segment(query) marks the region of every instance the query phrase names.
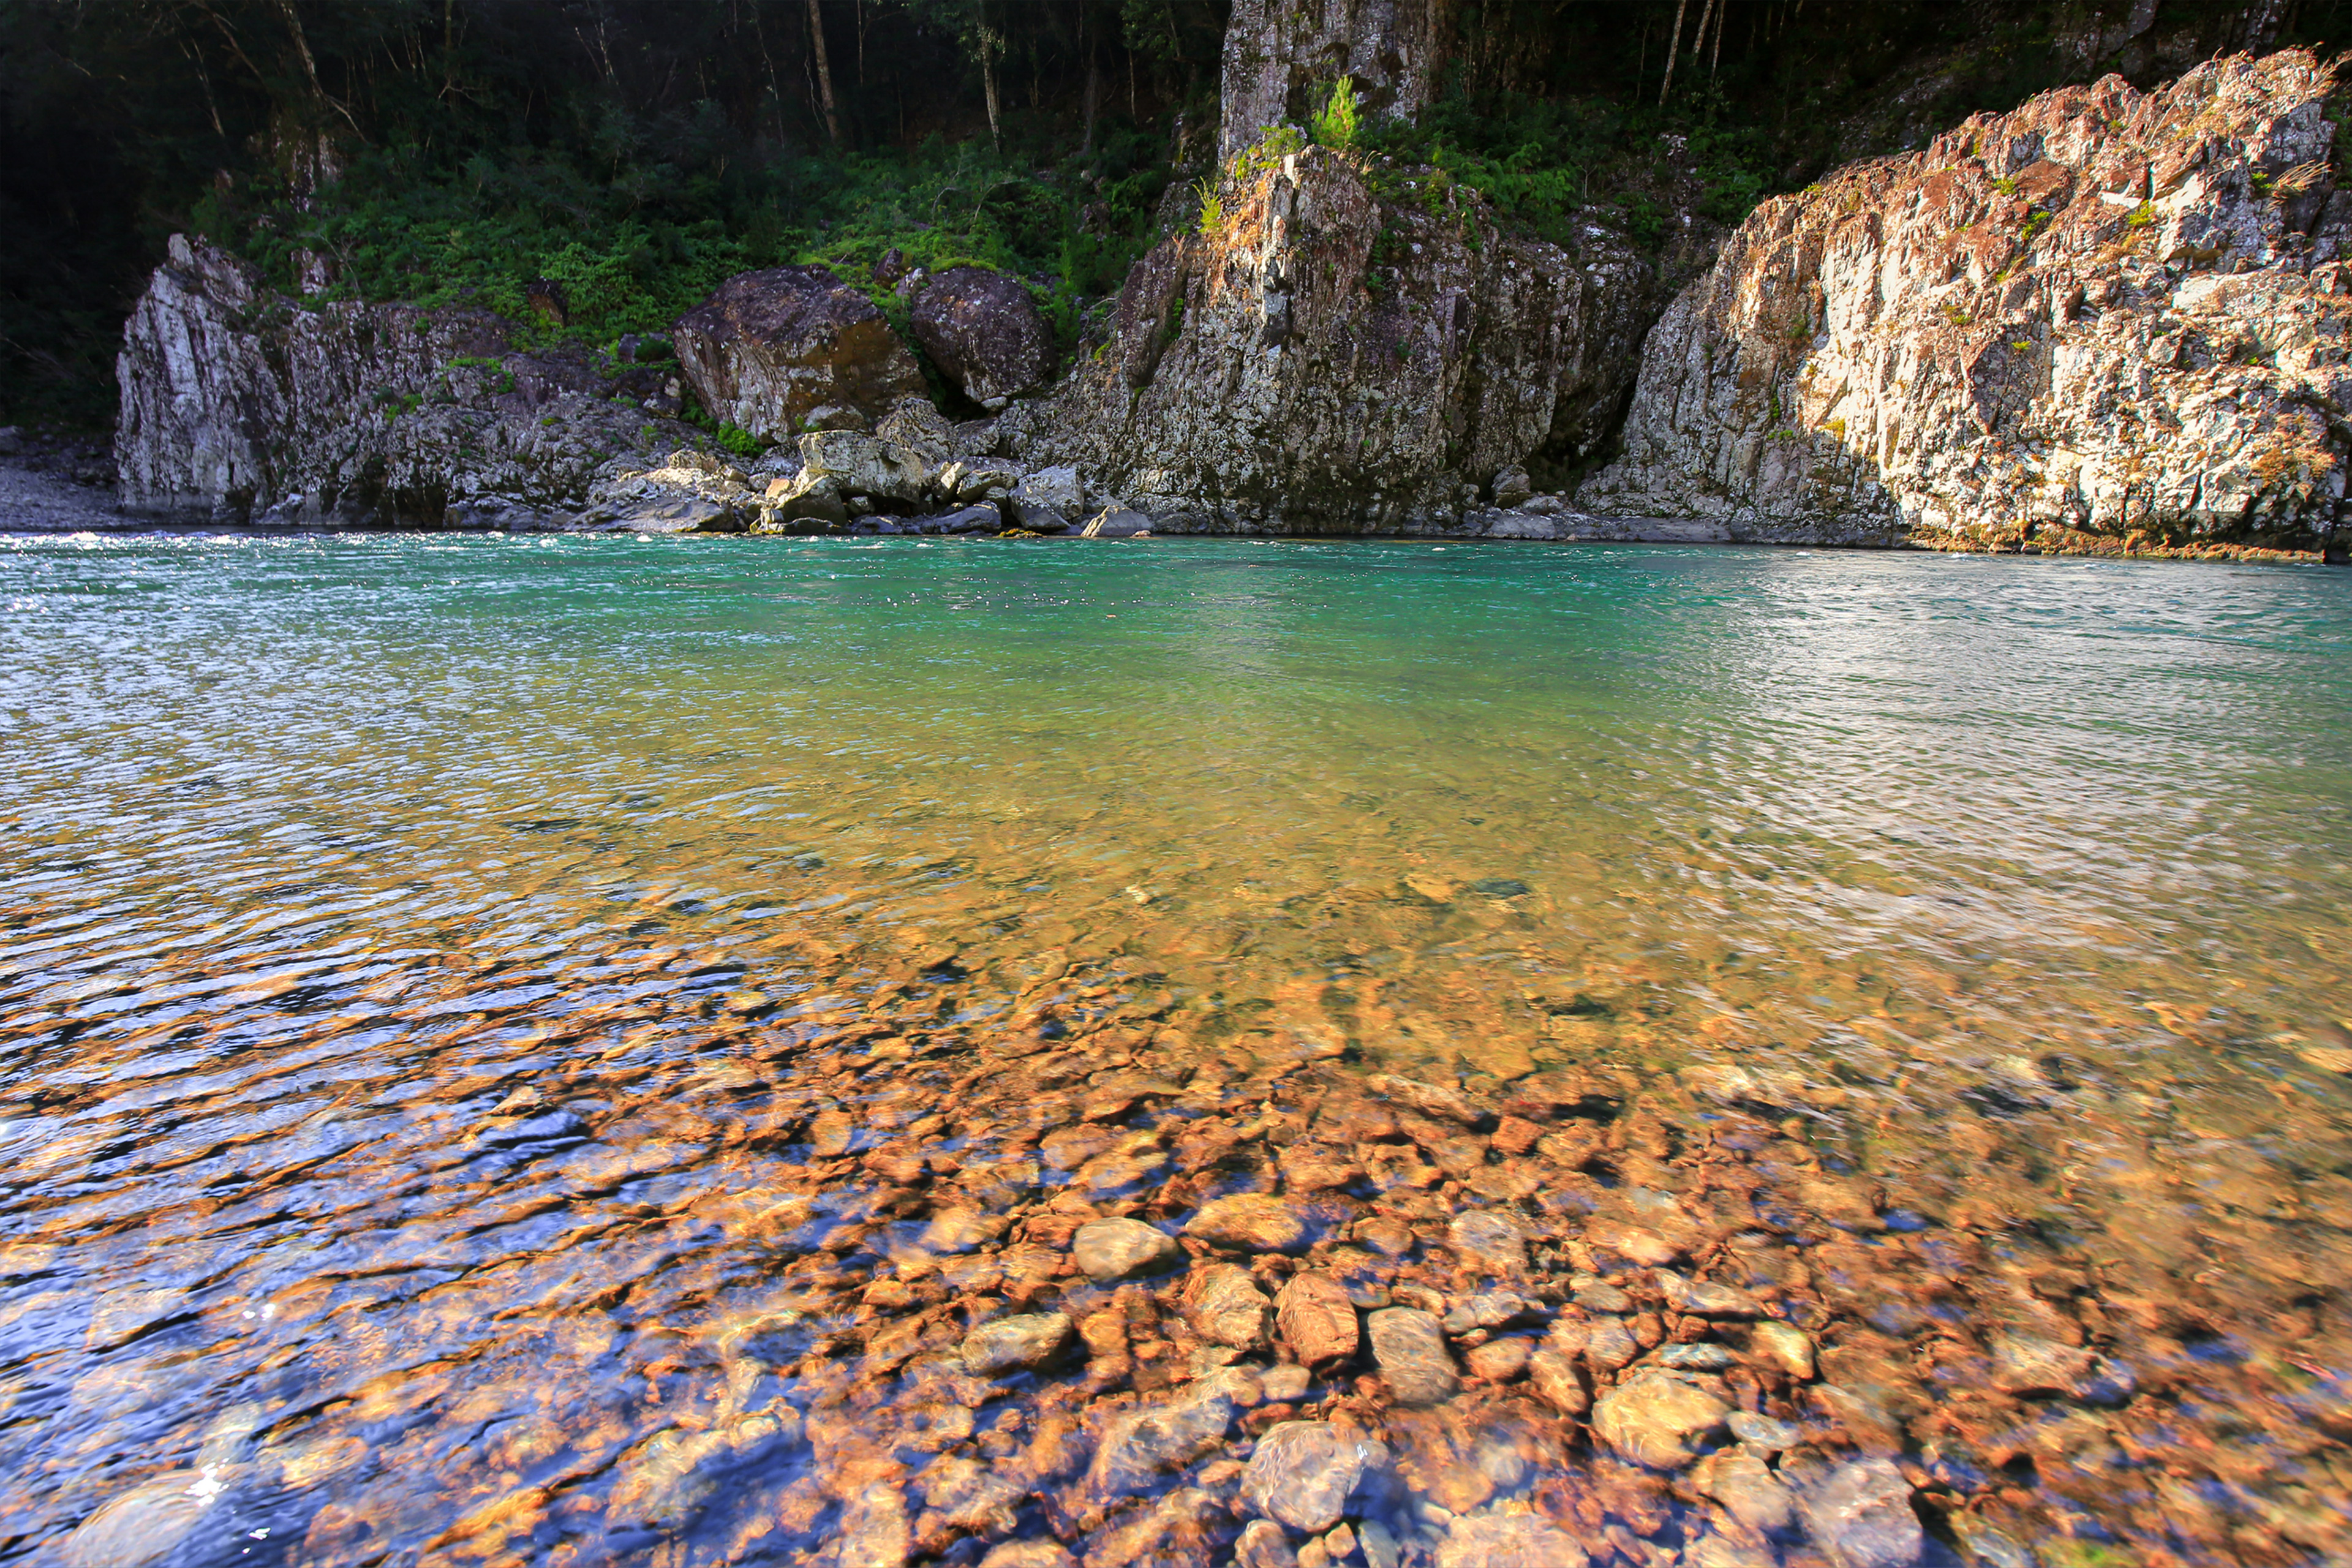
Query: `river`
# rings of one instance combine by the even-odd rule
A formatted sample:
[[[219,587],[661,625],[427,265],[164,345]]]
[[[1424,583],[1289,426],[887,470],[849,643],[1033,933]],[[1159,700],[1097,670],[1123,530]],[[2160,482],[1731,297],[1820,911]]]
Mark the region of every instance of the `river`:
[[[1040,542],[89,535],[1,539],[0,1060],[0,1563],[966,1562],[1055,1539],[1090,1565],[1223,1556],[1251,1506],[1253,1441],[1286,1417],[1377,1436],[1389,1479],[1349,1505],[1356,1552],[1463,1563],[1489,1521],[1541,1521],[1601,1563],[1812,1563],[1862,1552],[1816,1500],[1856,1475],[1901,1475],[1927,1563],[2341,1562],[2352,1416],[2352,574],[2274,568],[1789,550],[1255,541]],[[1370,1344],[1287,1385],[1296,1334],[1219,1336],[1200,1297],[1220,1259],[1265,1290],[1319,1270],[1367,1311],[1425,1308],[1444,1320],[1463,1392],[1417,1405]],[[1738,1446],[1703,1408],[1685,1453],[1638,1467],[1527,1370],[1548,1349],[1600,1403],[1677,1345],[1679,1385],[1787,1429]],[[1255,1242],[1194,1228],[1187,1274],[1097,1283],[1065,1261],[1078,1226],[1123,1215],[1171,1231],[1224,1197],[1283,1210],[1298,1235]],[[1232,1412],[1201,1445],[1139,1458],[1124,1417],[1223,1379]],[[992,1373],[959,1348],[973,1326],[1063,1312],[1085,1330]],[[1796,1503],[1777,1527],[1725,1501],[1736,1454]],[[1481,1256],[1463,1215],[1507,1219],[1528,1254]],[[1675,1295],[1703,1276],[1754,1303],[1715,1314]],[[1773,1352],[1772,1321],[1799,1329],[1811,1368]],[[1591,1347],[1630,1331],[1633,1368]]]

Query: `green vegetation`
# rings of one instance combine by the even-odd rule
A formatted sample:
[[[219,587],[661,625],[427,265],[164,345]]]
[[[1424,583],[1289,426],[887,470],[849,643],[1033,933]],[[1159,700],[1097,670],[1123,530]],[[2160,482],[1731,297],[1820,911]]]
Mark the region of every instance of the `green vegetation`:
[[[1507,224],[1556,242],[1572,241],[1580,222],[1599,221],[1627,233],[1647,248],[1664,242],[1667,213],[1682,199],[1693,199],[1699,214],[1715,222],[1734,225],[1778,184],[1770,167],[1779,149],[1759,127],[1738,125],[1721,93],[1704,93],[1665,110],[1590,98],[1555,99],[1507,90],[1474,93],[1457,80],[1414,124],[1382,121],[1361,132],[1361,145],[1398,165],[1431,165],[1443,180],[1419,180],[1412,193],[1426,206],[1447,201],[1455,186],[1468,187],[1486,199]]]
[[[905,308],[873,274],[894,249],[905,267],[989,266],[1028,279],[1067,339],[1077,335],[1080,300],[1112,293],[1144,245],[1166,172],[1154,164],[1155,139],[1127,130],[1102,137],[1094,154],[1040,164],[971,142],[951,146],[936,138],[903,153],[802,157],[739,174],[731,184],[691,182],[667,189],[659,204],[643,199],[654,175],[635,169],[598,181],[570,162],[478,155],[455,167],[438,166],[428,150],[411,145],[364,152],[334,184],[305,195],[273,179],[206,193],[194,208],[194,226],[255,265],[271,286],[293,293],[303,252],[326,258],[332,280],[312,303],[347,299],[480,307],[520,324],[525,344],[567,339],[608,345],[623,333],[657,334],[733,273],[764,266],[822,262],[900,315]]]
[[[1210,178],[1204,176],[1194,183],[1193,190],[1199,204],[1198,233],[1205,237],[1213,237],[1222,232],[1223,225],[1223,201],[1216,185]]]
[[[1357,143],[1360,130],[1356,92],[1352,81],[1344,76],[1334,86],[1324,108],[1315,114],[1308,132],[1317,144],[1342,151],[1353,148]]]

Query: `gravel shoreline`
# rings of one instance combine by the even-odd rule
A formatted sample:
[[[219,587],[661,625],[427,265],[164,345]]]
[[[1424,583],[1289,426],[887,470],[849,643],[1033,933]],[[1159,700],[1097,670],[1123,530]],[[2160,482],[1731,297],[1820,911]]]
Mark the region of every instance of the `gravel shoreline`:
[[[28,452],[22,456],[0,456],[0,532],[71,532],[137,527],[138,521],[124,514],[116,504],[111,489],[82,481],[80,475],[93,470],[91,452],[79,448],[64,448],[49,452]]]

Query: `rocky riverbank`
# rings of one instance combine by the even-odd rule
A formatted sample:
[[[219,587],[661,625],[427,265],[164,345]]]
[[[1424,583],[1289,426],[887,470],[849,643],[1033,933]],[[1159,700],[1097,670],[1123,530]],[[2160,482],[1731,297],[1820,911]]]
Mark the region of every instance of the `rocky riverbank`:
[[[520,349],[517,328],[482,313],[275,299],[226,253],[182,237],[126,331],[119,448],[124,506],[147,515],[289,524],[782,531],[1403,534],[1535,540],[1641,538],[2289,560],[2341,558],[2352,526],[2346,492],[2352,196],[2333,188],[2332,74],[2305,51],[2213,61],[2152,93],[2111,78],[1951,130],[1921,153],[1852,166],[1805,195],[1767,202],[1729,238],[1713,269],[1667,305],[1654,268],[1598,222],[1570,247],[1515,237],[1477,195],[1440,177],[1260,126],[1202,188],[1203,209],[1133,268],[1108,330],[1054,382],[1050,334],[1020,284],[973,266],[853,281],[814,266],[742,274],[677,323],[673,342],[632,340],[607,353]],[[962,422],[943,416],[868,287],[894,289]],[[734,452],[677,419],[690,399],[730,426]]]
[[[127,521],[115,504],[111,458],[102,447],[80,441],[47,439],[11,427],[0,428],[0,531],[71,532],[123,527]]]

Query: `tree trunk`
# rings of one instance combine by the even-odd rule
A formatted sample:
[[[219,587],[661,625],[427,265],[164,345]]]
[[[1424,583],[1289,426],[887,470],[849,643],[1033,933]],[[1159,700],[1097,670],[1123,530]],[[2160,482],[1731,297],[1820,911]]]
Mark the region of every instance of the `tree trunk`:
[[[1680,34],[1688,0],[1677,0],[1675,16],[1666,49],[1666,68],[1659,100],[1660,107],[1664,108],[1669,95],[1679,47]]]
[[[1100,78],[1093,43],[1089,40],[1087,51],[1087,69],[1082,103],[1083,127],[1082,153],[1090,154],[1093,148],[1100,92]]]
[[[1719,0],[1715,33],[1709,58],[1709,73],[1711,81],[1716,78],[1722,43],[1724,25],[1727,18],[1728,0]]]
[[[842,140],[837,106],[830,68],[819,0],[808,0],[808,7],[814,62],[819,86],[822,109],[829,141],[837,147]]]
[[[993,53],[984,37],[981,49],[985,104],[992,145],[1001,152],[1000,100]]]

